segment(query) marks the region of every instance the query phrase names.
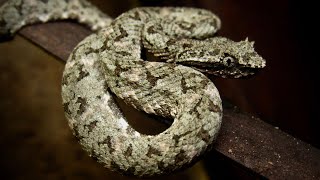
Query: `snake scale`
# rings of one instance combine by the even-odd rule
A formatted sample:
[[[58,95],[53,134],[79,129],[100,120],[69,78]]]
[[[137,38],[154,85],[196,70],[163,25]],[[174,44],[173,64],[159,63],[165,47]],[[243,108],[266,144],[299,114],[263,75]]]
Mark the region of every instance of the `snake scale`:
[[[87,37],[75,47],[66,64],[62,81],[62,93],[64,110],[70,126],[82,146],[89,154],[106,167],[124,174],[142,177],[158,175],[172,172],[192,164],[205,152],[209,150],[221,126],[222,114],[221,100],[218,91],[214,85],[204,74],[211,74],[216,76],[237,78],[252,75],[266,65],[265,60],[253,49],[253,42],[246,40],[238,42],[222,37],[214,37],[215,32],[222,26],[220,20],[215,14],[203,9],[179,7],[142,7],[129,10],[113,20],[88,2],[83,0],[8,0],[0,9],[0,37],[12,35],[22,27],[29,24],[62,19],[75,19],[87,25],[98,32]],[[137,109],[147,113],[173,119],[172,125],[162,133],[155,135],[147,135],[139,133],[128,124],[110,93],[112,93]],[[158,59],[154,61],[142,60],[142,51],[143,47],[153,54]]]

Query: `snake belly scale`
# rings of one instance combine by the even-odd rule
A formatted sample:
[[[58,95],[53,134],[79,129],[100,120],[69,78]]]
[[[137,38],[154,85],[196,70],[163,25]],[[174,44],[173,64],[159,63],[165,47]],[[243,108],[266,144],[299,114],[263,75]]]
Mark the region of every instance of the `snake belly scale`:
[[[213,37],[221,25],[220,19],[214,14],[206,10],[193,8],[175,7],[152,7],[136,8],[124,13],[113,21],[85,0],[71,0],[67,1],[11,0],[4,4],[0,9],[0,35],[13,34],[23,26],[28,24],[52,20],[73,18],[90,26],[93,30],[100,29],[97,33],[89,36],[77,45],[71,54],[66,64],[62,81],[62,93],[64,110],[70,126],[82,146],[89,154],[106,167],[124,174],[142,177],[151,176],[169,173],[188,166],[197,160],[205,152],[209,150],[217,135],[221,125],[222,115],[222,108],[221,101],[217,88],[203,73],[224,77],[232,77],[237,78],[254,74],[258,70],[265,66],[265,60],[254,51],[253,43],[247,40],[236,42],[223,37]],[[162,133],[155,135],[148,135],[142,134],[133,129],[128,123],[112,97],[110,92],[136,108],[147,113],[174,119],[172,125]],[[160,58],[156,61],[149,61],[141,58],[142,47]]]

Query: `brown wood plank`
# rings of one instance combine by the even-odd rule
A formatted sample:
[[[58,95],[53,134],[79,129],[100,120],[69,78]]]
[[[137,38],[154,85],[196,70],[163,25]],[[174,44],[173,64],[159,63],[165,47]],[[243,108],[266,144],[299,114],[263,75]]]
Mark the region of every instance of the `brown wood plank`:
[[[59,58],[64,61],[66,61],[69,55],[72,50],[80,41],[91,33],[90,30],[79,24],[65,21],[60,22],[55,22],[42,24],[38,24],[31,26],[25,27],[19,32],[26,38],[37,44],[46,50]]]
[[[277,128],[270,125],[259,119],[238,111],[236,107],[226,107],[224,111],[223,126],[214,149],[217,150],[211,153],[220,153],[226,158],[267,178],[274,179],[320,179],[320,150],[313,147],[285,133]],[[25,28],[18,33],[35,43],[54,55],[65,61],[73,48],[78,42],[91,32],[84,27],[73,23],[65,22],[57,22],[31,26]],[[208,161],[216,161],[209,156]]]

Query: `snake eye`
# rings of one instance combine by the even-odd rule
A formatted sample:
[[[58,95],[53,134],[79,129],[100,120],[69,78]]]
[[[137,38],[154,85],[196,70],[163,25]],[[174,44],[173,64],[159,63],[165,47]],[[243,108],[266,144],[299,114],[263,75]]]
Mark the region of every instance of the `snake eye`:
[[[227,56],[223,58],[223,63],[226,67],[230,67],[233,66],[234,62],[235,61],[233,57],[229,56]]]

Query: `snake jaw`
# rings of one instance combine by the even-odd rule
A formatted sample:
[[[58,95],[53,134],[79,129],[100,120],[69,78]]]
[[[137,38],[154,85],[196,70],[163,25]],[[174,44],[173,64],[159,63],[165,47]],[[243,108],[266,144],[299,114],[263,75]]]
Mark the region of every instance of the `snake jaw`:
[[[199,40],[190,40],[192,45],[188,47],[185,42],[186,40],[177,41],[175,45],[171,48],[172,53],[167,61],[173,62],[184,65],[189,66],[195,69],[207,74],[211,74],[222,77],[235,78],[247,77],[253,75],[257,72],[262,69],[266,66],[266,61],[255,51],[253,46],[255,42],[251,42],[247,39],[243,41],[236,42],[223,37],[213,37],[215,38],[210,38],[203,41]]]

